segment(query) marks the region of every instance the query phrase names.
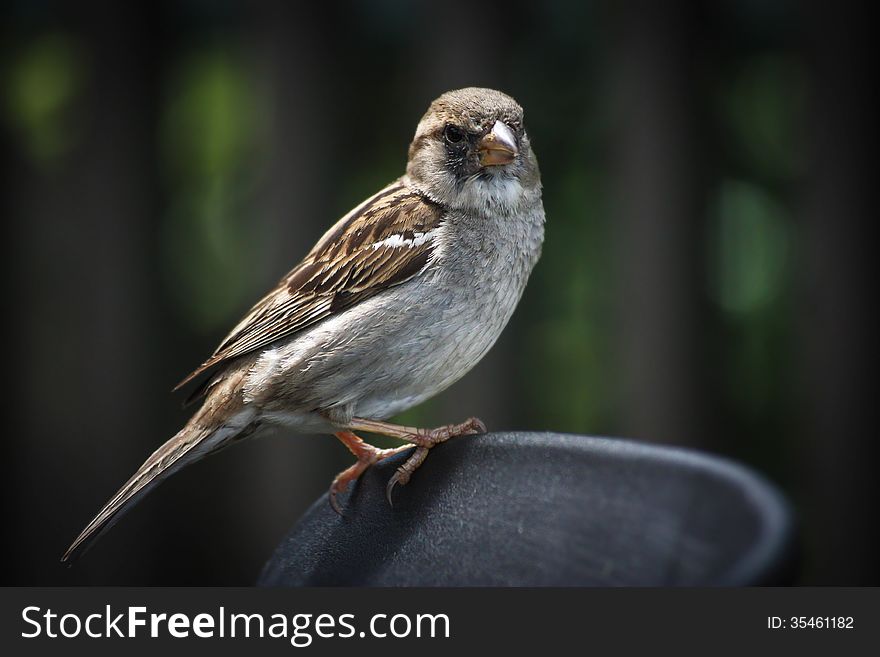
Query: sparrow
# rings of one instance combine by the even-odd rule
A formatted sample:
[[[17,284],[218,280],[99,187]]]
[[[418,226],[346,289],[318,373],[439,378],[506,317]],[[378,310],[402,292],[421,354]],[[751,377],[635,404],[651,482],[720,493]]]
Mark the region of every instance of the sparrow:
[[[389,480],[385,492],[390,504],[393,487],[406,484],[434,446],[452,437],[487,432],[479,419],[428,429],[394,425],[385,420],[438,394],[466,374],[492,347],[513,313],[540,254],[545,222],[538,165],[523,123],[523,109],[509,96],[493,89],[467,88],[448,92],[433,101],[419,123],[409,149],[405,174],[358,205],[328,230],[302,261],[245,315],[208,359],[178,384],[175,390],[204,375],[204,382],[192,396],[203,403],[183,428],[151,455],[76,538],[61,560],[69,561],[83,552],[127,510],[169,475],[194,462],[274,425],[300,432],[333,434],[354,454],[356,462],[333,479],[328,496],[332,507],[342,513],[337,497],[370,466],[403,450],[414,450]],[[354,432],[381,434],[406,441],[402,447],[379,450]]]

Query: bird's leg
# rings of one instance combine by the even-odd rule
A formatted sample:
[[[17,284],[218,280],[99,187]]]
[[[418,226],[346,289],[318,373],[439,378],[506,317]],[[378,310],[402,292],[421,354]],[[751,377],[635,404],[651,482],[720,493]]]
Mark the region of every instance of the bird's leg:
[[[412,474],[425,460],[430,449],[434,446],[455,436],[474,435],[488,432],[482,420],[473,417],[460,424],[447,425],[428,430],[412,427],[405,427],[384,422],[360,418],[352,418],[348,425],[350,429],[364,431],[401,439],[416,445],[416,448],[406,461],[399,467],[386,486],[386,497],[392,505],[392,491],[397,484],[404,485],[408,482]]]
[[[329,492],[329,499],[331,507],[340,515],[342,515],[341,508],[337,500],[338,493],[344,491],[350,482],[355,480],[370,466],[393,455],[410,448],[410,444],[399,447],[388,449],[380,449],[363,441],[360,437],[349,431],[339,431],[334,434],[349,450],[357,458],[357,462],[336,476],[331,485]]]

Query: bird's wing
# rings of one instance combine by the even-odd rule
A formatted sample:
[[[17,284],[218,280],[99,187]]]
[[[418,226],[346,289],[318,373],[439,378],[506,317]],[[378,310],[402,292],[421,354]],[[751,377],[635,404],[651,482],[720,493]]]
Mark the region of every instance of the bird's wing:
[[[443,218],[443,209],[400,181],[396,181],[347,214],[328,231],[299,265],[286,275],[272,291],[256,304],[223,341],[211,357],[178,384],[176,390],[212,367],[258,349],[300,331],[350,307],[392,286],[405,282],[425,268],[435,250],[437,233]]]

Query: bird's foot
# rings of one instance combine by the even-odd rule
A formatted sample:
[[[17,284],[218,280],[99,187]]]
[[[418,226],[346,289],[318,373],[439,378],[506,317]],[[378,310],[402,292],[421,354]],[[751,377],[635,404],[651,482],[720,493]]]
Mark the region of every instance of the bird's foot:
[[[354,464],[337,475],[334,479],[330,487],[328,496],[330,505],[336,513],[342,516],[342,510],[337,498],[338,494],[346,490],[350,482],[357,480],[368,467],[386,458],[411,448],[410,444],[399,447],[388,449],[380,449],[363,441],[360,437],[349,431],[342,431],[335,434],[338,439],[354,454],[357,460]]]
[[[396,485],[406,485],[414,471],[423,463],[427,456],[430,448],[425,446],[417,446],[415,450],[402,465],[398,468],[394,474],[389,480],[386,486],[386,498],[390,506],[393,506],[392,495],[392,491]]]
[[[450,438],[459,436],[474,435],[487,433],[487,429],[484,423],[476,417],[472,417],[462,423],[442,426],[422,433],[413,441],[416,445],[431,447],[439,443],[444,442]]]
[[[485,424],[477,418],[472,417],[460,424],[446,425],[429,430],[410,427],[405,427],[377,421],[358,418],[353,418],[351,424],[352,428],[398,438],[414,444],[416,448],[406,461],[399,467],[386,486],[386,497],[392,506],[392,491],[396,485],[404,485],[409,481],[412,474],[425,460],[431,448],[453,437],[460,436],[482,434],[488,432]]]

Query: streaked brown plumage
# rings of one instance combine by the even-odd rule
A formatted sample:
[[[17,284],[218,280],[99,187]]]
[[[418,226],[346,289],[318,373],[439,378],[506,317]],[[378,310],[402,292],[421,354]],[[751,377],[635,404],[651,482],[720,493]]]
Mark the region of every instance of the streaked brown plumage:
[[[211,357],[178,384],[176,390],[213,367],[264,346],[318,322],[390,287],[408,280],[426,266],[435,244],[429,240],[416,247],[403,249],[386,246],[363,248],[365,244],[375,245],[396,235],[413,241],[415,235],[429,232],[438,226],[442,217],[442,207],[397,180],[338,221],[318,242],[300,264],[285,276],[273,290],[257,303],[223,341]]]

